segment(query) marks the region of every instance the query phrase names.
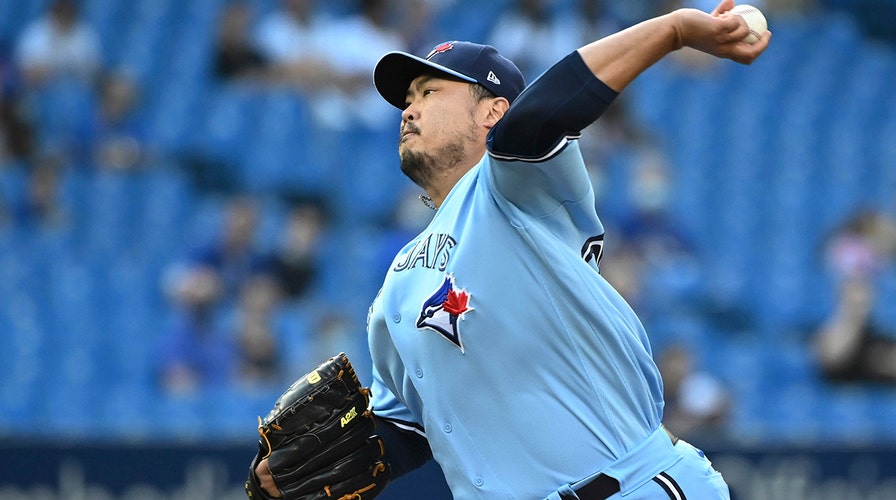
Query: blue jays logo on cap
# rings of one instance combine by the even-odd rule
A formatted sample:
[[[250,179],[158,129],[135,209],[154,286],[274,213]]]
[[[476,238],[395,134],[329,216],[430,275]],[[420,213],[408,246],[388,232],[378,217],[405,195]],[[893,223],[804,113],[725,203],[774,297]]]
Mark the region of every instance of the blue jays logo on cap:
[[[522,73],[510,60],[505,58],[492,46],[463,41],[448,41],[436,45],[425,58],[399,51],[386,53],[377,64],[374,70],[374,81],[376,88],[386,101],[400,109],[405,109],[409,85],[416,78],[426,73],[431,73],[482,85],[498,97],[503,97],[512,102],[523,90],[525,83]]]
[[[453,275],[447,274],[441,286],[423,303],[416,325],[418,328],[434,330],[457,346],[463,354],[464,349],[460,335],[458,320],[463,320],[466,313],[473,310],[469,303],[471,295],[464,289],[458,289],[455,284],[455,279]]]
[[[453,43],[449,42],[445,42],[437,46],[427,55],[425,59],[431,60],[434,55],[445,52],[452,49],[454,47]]]

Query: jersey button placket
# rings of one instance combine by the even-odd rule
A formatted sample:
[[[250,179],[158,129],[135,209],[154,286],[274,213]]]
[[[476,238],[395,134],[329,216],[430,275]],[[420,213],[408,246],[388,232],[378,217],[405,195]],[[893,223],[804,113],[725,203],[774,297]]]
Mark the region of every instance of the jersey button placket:
[[[443,427],[444,432],[447,433],[451,433],[453,429],[451,423],[445,423]]]
[[[417,368],[415,371],[415,375],[419,378],[423,378],[423,376],[424,374],[422,369],[421,368]]]
[[[484,481],[482,477],[480,476],[476,476],[474,479],[474,485],[477,487],[481,487],[484,485]]]
[[[392,318],[395,323],[400,323],[402,318],[400,314],[397,313],[393,315],[393,318]]]

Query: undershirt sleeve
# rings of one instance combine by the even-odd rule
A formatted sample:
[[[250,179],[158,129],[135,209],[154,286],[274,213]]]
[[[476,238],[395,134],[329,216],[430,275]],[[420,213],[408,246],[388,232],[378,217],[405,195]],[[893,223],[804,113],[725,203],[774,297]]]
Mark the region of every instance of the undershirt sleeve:
[[[550,68],[525,89],[510,107],[505,115],[489,133],[488,143],[489,153],[494,157],[501,160],[539,162],[549,159],[563,149],[570,139],[579,138],[583,129],[598,119],[619,94],[593,75],[578,52],[574,51]]]
[[[432,452],[425,437],[415,432],[400,428],[401,423],[382,418],[376,417],[376,432],[384,442],[385,459],[390,465],[394,479],[425,465],[432,457]]]

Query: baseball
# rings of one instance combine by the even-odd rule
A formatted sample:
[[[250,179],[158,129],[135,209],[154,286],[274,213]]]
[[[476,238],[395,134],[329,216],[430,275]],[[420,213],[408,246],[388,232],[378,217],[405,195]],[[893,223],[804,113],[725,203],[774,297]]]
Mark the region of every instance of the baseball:
[[[759,9],[753,6],[744,4],[738,4],[729,12],[740,16],[745,20],[751,32],[742,40],[749,44],[755,44],[767,30],[767,21],[765,17]]]

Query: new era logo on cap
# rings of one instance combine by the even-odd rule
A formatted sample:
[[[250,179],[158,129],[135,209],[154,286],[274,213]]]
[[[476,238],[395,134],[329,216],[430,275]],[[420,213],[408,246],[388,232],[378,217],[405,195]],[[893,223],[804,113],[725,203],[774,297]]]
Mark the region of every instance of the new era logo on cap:
[[[409,86],[415,78],[428,73],[443,74],[447,77],[480,84],[499,97],[503,97],[512,102],[523,90],[525,83],[521,72],[511,61],[505,58],[492,46],[460,41],[448,41],[435,46],[424,58],[403,52],[390,52],[382,57],[374,70],[374,82],[377,89],[387,102],[400,109],[404,109]]]

